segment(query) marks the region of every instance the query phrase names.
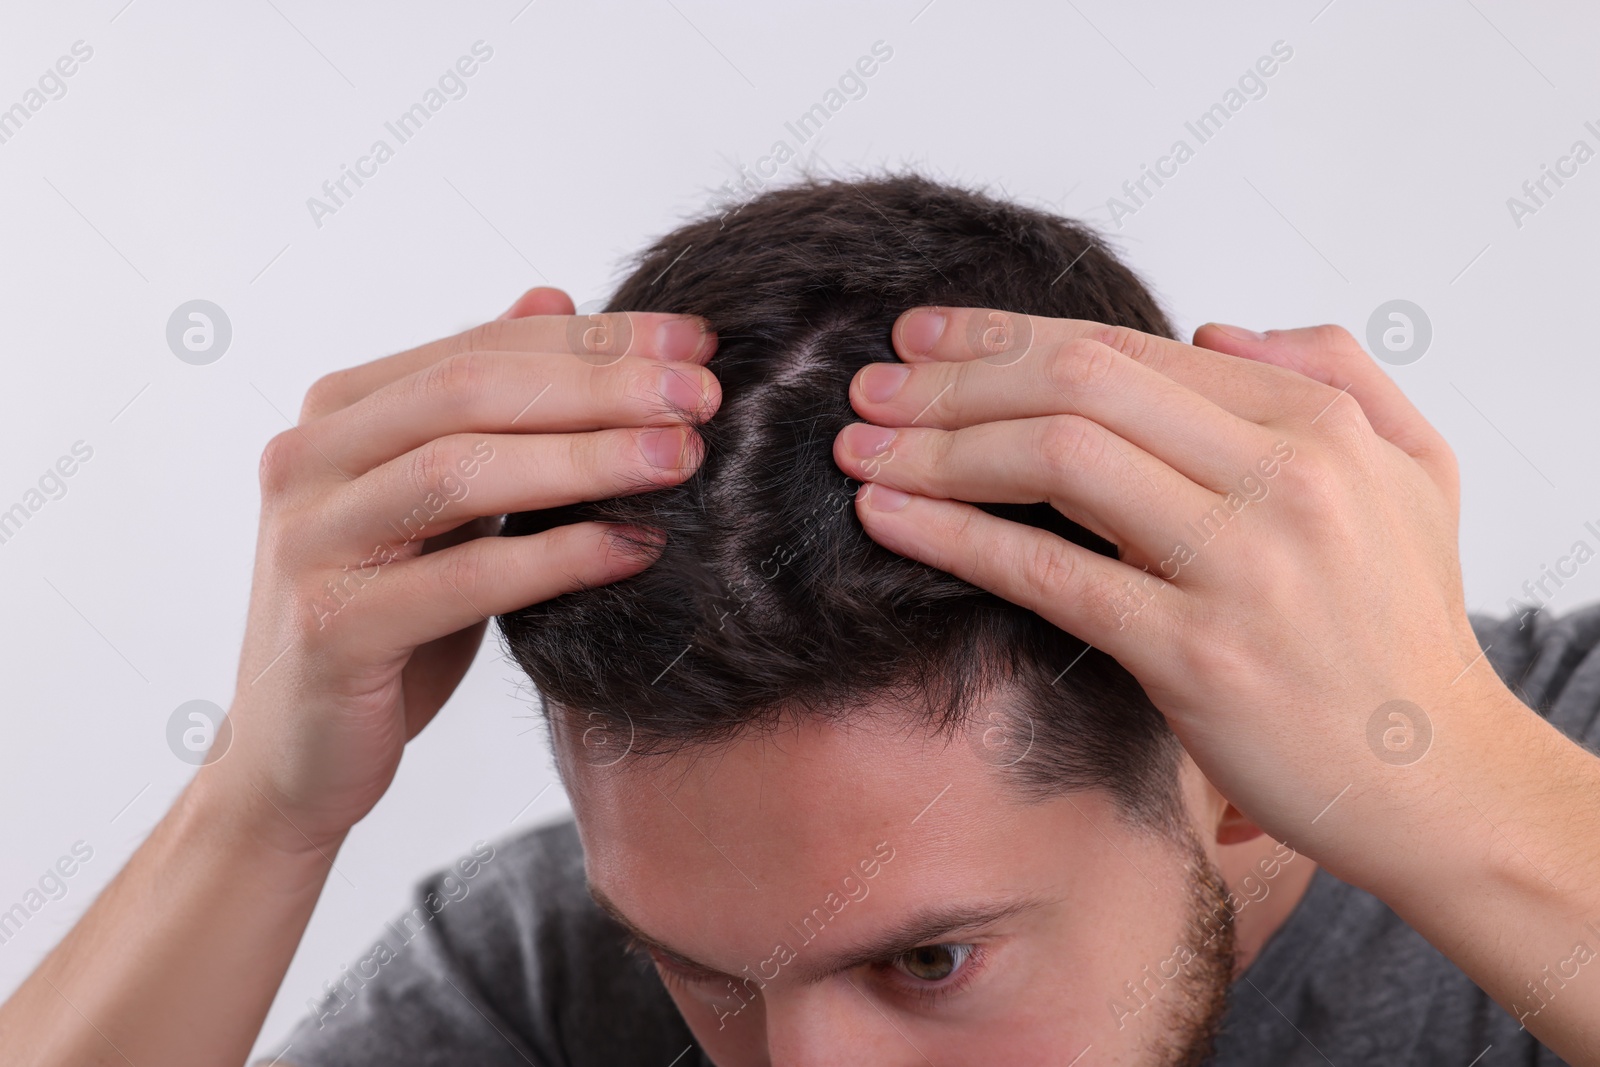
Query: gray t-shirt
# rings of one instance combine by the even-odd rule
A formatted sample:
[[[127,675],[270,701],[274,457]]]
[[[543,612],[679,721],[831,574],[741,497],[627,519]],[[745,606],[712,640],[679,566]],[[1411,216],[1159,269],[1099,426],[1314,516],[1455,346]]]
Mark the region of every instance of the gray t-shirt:
[[[343,983],[272,1052],[296,1067],[429,1067],[464,1064],[491,1067],[710,1067],[650,965],[625,953],[622,931],[596,908],[586,892],[582,853],[573,823],[566,820],[500,843],[489,860],[436,873],[418,886],[415,908],[390,925],[345,973]],[[1232,988],[1215,1067],[1283,1067],[1367,1064],[1455,1067],[1552,1067],[1563,1063],[1378,899],[1318,870],[1299,904]],[[1541,613],[1527,621],[1472,617],[1488,661],[1517,695],[1568,735],[1592,747],[1600,740],[1600,603],[1557,619]]]

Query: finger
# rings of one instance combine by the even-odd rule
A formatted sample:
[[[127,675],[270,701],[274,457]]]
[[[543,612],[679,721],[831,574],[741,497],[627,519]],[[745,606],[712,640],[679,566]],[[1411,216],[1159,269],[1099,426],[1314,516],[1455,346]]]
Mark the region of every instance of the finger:
[[[1436,466],[1448,458],[1451,470],[1455,466],[1448,445],[1393,380],[1344,328],[1334,325],[1271,331],[1262,334],[1209,322],[1195,331],[1195,345],[1245,359],[1280,367],[1348,393],[1360,407],[1375,432],[1417,460]]]
[[[720,406],[721,390],[713,373],[698,365],[631,357],[600,367],[558,355],[498,352],[468,352],[447,357],[303,427],[303,433],[325,462],[320,469],[335,477],[353,478],[437,438],[458,433],[568,432],[704,421]]]
[[[984,359],[922,363],[874,362],[858,371],[849,389],[853,407],[867,420],[882,426],[966,427],[993,421],[1073,414],[1100,424],[1200,485],[1222,491],[1272,448],[1273,435],[1187,387],[1096,340],[1081,337],[1056,345],[1037,346],[1026,360],[999,366]]]
[[[569,295],[562,290],[551,287],[536,287],[527,291],[497,319],[505,320],[538,315],[575,315],[575,306]]]
[[[585,521],[526,536],[479,538],[444,550],[389,564],[349,593],[339,612],[318,616],[327,627],[345,624],[344,612],[358,613],[348,631],[372,650],[398,655],[493,617],[584,588],[606,584],[642,570],[659,552],[640,550],[617,539],[615,524]]]
[[[706,320],[699,317],[658,313],[618,312],[583,316],[542,315],[494,321],[414,349],[334,372],[316,381],[306,395],[299,421],[303,424],[344,407],[390,383],[458,353],[486,351],[503,351],[569,354],[591,365],[607,365],[630,355],[656,359],[704,363],[715,347],[715,336]]]
[[[850,424],[835,442],[835,462],[852,477],[928,497],[984,503],[1049,503],[1070,519],[1124,549],[1122,558],[1139,562],[1166,557],[1183,535],[1184,524],[1220,505],[1221,499],[1137,446],[1090,420],[1072,414],[983,423],[955,430],[879,427],[864,423]]]
[[[1303,408],[1320,390],[1304,377],[1267,364],[1239,362],[1207,350],[1129,328],[1085,320],[1047,318],[986,309],[920,306],[903,313],[891,330],[896,353],[908,363],[982,360],[996,366],[1013,366],[1079,338],[1096,341],[1118,351],[1134,361],[1190,389],[1242,419],[1261,425]]]
[[[679,483],[688,477],[703,459],[704,445],[698,434],[682,423],[658,428],[606,430],[574,434],[450,435],[435,439],[333,490],[321,513],[322,536],[349,553],[367,552],[362,564],[386,554],[412,554],[421,543],[474,519],[622,496]]]
[[[1030,610],[1057,626],[1131,666],[1142,659],[1139,653],[1160,654],[1152,637],[1171,630],[1189,595],[1155,575],[1036,528],[991,515],[971,504],[907,495],[902,502],[873,483],[856,494],[857,513],[872,538],[889,549],[952,574]],[[900,501],[899,510],[883,510]]]

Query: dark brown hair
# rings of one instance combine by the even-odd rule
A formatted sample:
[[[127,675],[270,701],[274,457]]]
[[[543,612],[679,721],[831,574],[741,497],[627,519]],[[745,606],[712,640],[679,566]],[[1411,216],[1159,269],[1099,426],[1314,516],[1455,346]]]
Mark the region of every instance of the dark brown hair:
[[[730,214],[685,224],[644,250],[607,309],[697,314],[710,320],[720,339],[709,366],[722,387],[721,409],[699,429],[706,448],[702,466],[681,485],[601,501],[508,516],[504,535],[524,535],[583,519],[636,523],[666,532],[662,556],[643,571],[617,582],[564,595],[499,617],[508,650],[550,704],[610,725],[610,736],[639,754],[712,744],[780,722],[786,713],[846,718],[879,699],[913,710],[937,730],[959,728],[988,693],[1000,696],[1008,730],[988,729],[993,756],[1033,797],[1084,788],[1106,788],[1133,822],[1169,827],[1181,819],[1175,784],[1180,746],[1135,680],[1115,661],[1019,606],[872,542],[852,510],[858,485],[832,462],[832,439],[855,415],[846,393],[853,374],[870,361],[895,361],[889,331],[900,312],[921,304],[967,305],[1045,316],[1091,319],[1170,337],[1173,330],[1151,294],[1090,229],[1061,217],[913,175],[857,181],[812,180],[764,193]],[[1115,556],[1115,547],[1043,505],[983,505],[986,510]]]

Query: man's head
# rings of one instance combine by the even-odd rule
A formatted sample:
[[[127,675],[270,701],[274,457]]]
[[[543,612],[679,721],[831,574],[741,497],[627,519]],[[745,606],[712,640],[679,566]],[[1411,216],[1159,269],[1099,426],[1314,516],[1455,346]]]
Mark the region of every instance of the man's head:
[[[1171,328],[1151,295],[1091,232],[1060,218],[916,178],[805,184],[764,194],[732,215],[685,225],[643,252],[609,309],[700,314],[716,328],[721,408],[702,427],[702,466],[681,485],[507,518],[508,536],[588,519],[640,524],[666,533],[660,557],[641,573],[501,617],[509,648],[543,694],[598,897],[650,940],[676,1002],[719,1064],[870,1062],[941,1063],[1065,1062],[1091,1042],[1106,1062],[1181,1063],[1202,1049],[1229,976],[1232,931],[1211,856],[1221,806],[1135,681],[1114,661],[1020,607],[872,542],[853,513],[854,482],[832,463],[832,440],[855,416],[846,389],[868,361],[894,361],[890,327],[907,307],[938,303],[1107,322],[1171,337]],[[983,507],[1113,555],[1116,548],[1041,503]]]

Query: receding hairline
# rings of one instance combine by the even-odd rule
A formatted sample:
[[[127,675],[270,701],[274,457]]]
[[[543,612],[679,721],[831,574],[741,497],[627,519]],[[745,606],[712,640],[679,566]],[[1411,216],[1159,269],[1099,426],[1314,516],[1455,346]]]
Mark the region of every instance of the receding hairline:
[[[984,735],[995,728],[994,711],[1001,710],[1030,719],[1022,685],[1002,682],[990,695],[998,707],[977,700],[954,725],[929,717],[910,704],[894,700],[863,714],[853,708],[874,706],[871,692],[853,706],[815,713],[788,706],[769,715],[739,723],[727,732],[712,736],[665,734],[636,749],[630,741],[625,756],[602,751],[593,760],[583,760],[571,732],[585,719],[603,713],[590,709],[575,709],[548,700],[545,704],[545,718],[558,773],[569,792],[573,785],[565,773],[565,759],[603,773],[635,761],[657,768],[686,757],[694,764],[706,759],[720,759],[730,748],[752,741],[762,742],[808,725],[848,725],[873,719],[893,724],[894,732],[919,733],[926,739],[943,739],[946,745],[967,744],[990,748]],[[1182,778],[1186,752],[1179,744],[1171,785],[1178,809],[1159,819],[1138,815],[1123,802],[1115,790],[1102,784],[1046,785],[1025,776],[1027,758],[1044,751],[1029,739],[1022,743],[1026,750],[1016,760],[977,757],[1003,785],[1002,795],[1024,808],[1074,796],[1104,796],[1122,826],[1187,846],[1194,841],[1194,814],[1183,795]]]

